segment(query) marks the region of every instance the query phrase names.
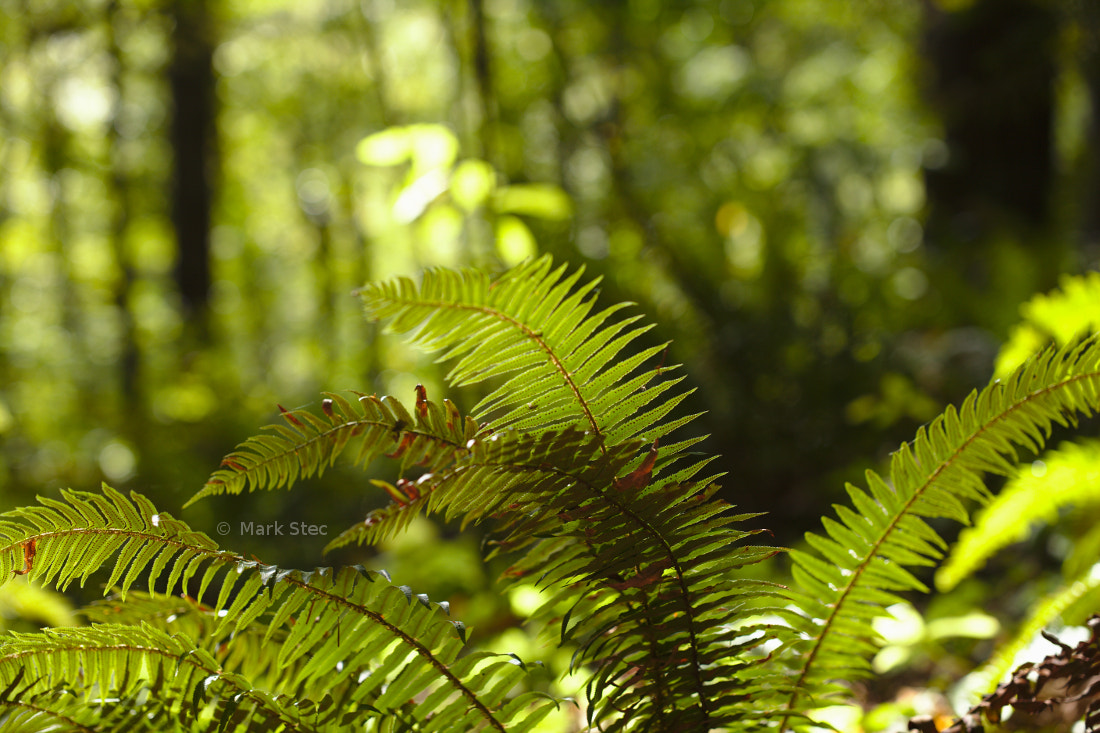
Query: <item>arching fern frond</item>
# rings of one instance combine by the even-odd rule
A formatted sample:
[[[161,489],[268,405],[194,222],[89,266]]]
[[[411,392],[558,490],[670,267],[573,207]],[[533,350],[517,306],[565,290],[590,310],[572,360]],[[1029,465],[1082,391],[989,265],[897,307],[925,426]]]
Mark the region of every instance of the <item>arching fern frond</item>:
[[[19,507],[0,516],[0,586],[18,574],[63,589],[78,578],[81,585],[112,556],[119,553],[107,582],[108,587],[118,586],[124,594],[143,572],[149,570],[158,578],[171,562],[166,591],[171,593],[176,586],[185,589],[189,580],[200,573],[200,596],[226,563],[235,563],[243,559],[234,554],[221,552],[209,537],[165,513],[158,512],[149,500],[134,491],[129,499],[105,484],[101,494],[63,490],[61,500],[39,497],[40,506]]]
[[[666,347],[661,344],[624,357],[627,347],[652,327],[632,327],[638,316],[605,325],[610,317],[628,304],[618,304],[593,314],[598,278],[577,287],[582,269],[567,275],[565,265],[554,268],[548,256],[515,267],[494,280],[479,271],[427,270],[419,287],[406,277],[369,285],[359,291],[369,317],[388,321],[390,331],[409,335],[416,344],[428,350],[446,350],[440,360],[455,362],[446,379],[453,385],[469,385],[500,376],[505,381],[472,410],[476,419],[490,419],[494,428],[533,432],[572,427],[587,431],[610,445],[636,440],[649,443],[691,420],[689,416],[666,422],[667,416],[689,393],[666,394],[679,380],[654,381],[673,366],[637,371]]]
[[[447,399],[441,405],[427,400],[421,389],[414,416],[396,398],[357,394],[354,402],[338,394],[328,393],[322,403],[323,418],[305,410],[282,410],[285,424],[268,425],[269,434],[251,437],[223,460],[222,467],[209,478],[203,488],[186,503],[185,507],[205,496],[227,493],[237,494],[244,490],[288,488],[300,478],[321,474],[346,448],[355,447],[355,462],[364,466],[383,454],[402,459],[402,470],[411,465],[420,465],[431,471],[447,464],[477,434],[477,425],[472,419],[462,417],[456,407]]]
[[[553,516],[533,517],[514,526],[504,545],[531,535],[546,537],[506,573],[512,579],[533,579],[550,593],[542,610],[543,617],[564,605],[572,610],[554,619],[563,640],[578,643],[573,667],[588,666],[595,670],[588,687],[593,718],[622,716],[606,730],[627,730],[640,721],[654,721],[659,727],[683,723],[686,730],[715,728],[751,718],[759,710],[752,702],[753,695],[785,689],[785,679],[780,668],[769,669],[755,653],[766,641],[783,637],[781,630],[754,624],[751,619],[766,612],[768,597],[777,595],[777,588],[754,580],[733,580],[731,572],[777,554],[778,549],[740,544],[756,533],[733,528],[748,516],[731,516],[728,505],[714,498],[717,485],[672,482],[649,486],[625,486],[621,483],[600,494],[579,483],[564,492],[565,504],[572,500],[572,508]]]
[[[542,716],[549,702],[528,696],[507,700],[503,697],[519,680],[523,668],[482,653],[462,655],[464,630],[425,597],[391,585],[385,576],[356,568],[320,569],[310,572],[281,569],[219,550],[211,539],[157,509],[136,492],[129,499],[105,485],[101,495],[63,491],[63,501],[41,499],[44,506],[21,508],[0,516],[0,585],[17,569],[43,582],[64,585],[78,577],[85,580],[116,553],[107,587],[117,583],[123,594],[147,571],[151,587],[168,574],[167,590],[186,589],[190,578],[198,577],[198,602],[215,579],[221,583],[217,595],[206,609],[218,619],[208,631],[212,639],[244,633],[258,622],[268,646],[278,645],[276,658],[284,691],[315,691],[314,701],[331,690],[344,690],[343,705],[387,716],[421,694],[432,700],[433,714],[423,730],[505,730],[505,725]],[[137,629],[150,644],[183,639],[147,625],[110,626],[114,629]],[[80,636],[59,635],[19,638],[43,651]],[[221,670],[210,652],[189,642],[200,660]],[[180,655],[182,650],[152,644],[142,652]],[[74,670],[66,666],[51,679],[55,686],[62,678],[75,685],[81,678],[64,676]],[[103,657],[103,674],[121,659]],[[45,666],[34,674],[47,678]]]
[[[360,538],[375,542],[401,526],[410,514],[425,508],[469,521],[492,517],[501,535],[491,542],[495,552],[530,550],[505,573],[513,581],[537,573],[542,585],[555,588],[545,607],[574,604],[579,610],[563,623],[563,642],[575,638],[582,644],[575,663],[595,669],[593,711],[618,720],[608,731],[643,720],[676,721],[714,727],[749,715],[747,691],[782,686],[782,678],[762,675],[757,687],[733,664],[727,674],[703,670],[762,645],[764,635],[746,627],[748,616],[761,612],[748,601],[760,601],[776,591],[765,584],[730,580],[729,572],[775,554],[775,549],[738,545],[752,534],[731,528],[746,517],[730,516],[727,505],[713,498],[717,485],[676,480],[693,475],[699,466],[690,467],[665,480],[652,480],[658,449],[654,448],[635,471],[621,475],[636,453],[637,444],[618,445],[601,454],[602,443],[586,432],[569,429],[532,436],[507,431],[471,441],[471,449],[442,472],[393,490],[408,493],[408,499],[377,512],[335,542]]]
[[[164,699],[176,700],[178,708],[170,712],[193,723],[203,711],[206,703],[221,698],[234,700],[232,707],[224,706],[225,727],[236,714],[241,723],[260,729],[273,727],[263,721],[275,721],[287,731],[309,731],[311,726],[303,726],[290,700],[277,698],[255,689],[246,679],[223,671],[212,657],[186,637],[169,635],[149,627],[98,625],[47,630],[33,634],[12,633],[0,641],[0,683],[9,686],[26,678],[34,681],[22,688],[21,695],[30,697],[40,693],[81,686],[85,714],[98,700],[116,695],[131,696],[145,690]]]
[[[985,472],[1009,474],[1016,459],[1015,445],[1039,452],[1053,423],[1071,424],[1078,414],[1091,415],[1100,405],[1100,343],[1092,338],[1078,345],[1044,352],[1017,369],[1011,376],[970,395],[959,410],[949,409],[892,456],[889,481],[868,471],[868,490],[847,486],[855,510],[838,505],[838,521],[825,518],[825,535],[807,534],[807,540],[816,552],[792,552],[794,576],[802,592],[796,596],[804,615],[792,622],[805,639],[796,644],[795,685],[783,708],[793,712],[822,702],[838,690],[837,681],[864,673],[877,644],[869,619],[883,614],[883,607],[898,600],[897,592],[927,589],[904,567],[930,565],[941,556],[945,543],[924,520],[942,517],[969,522],[968,499],[984,503],[990,496],[981,478]]]

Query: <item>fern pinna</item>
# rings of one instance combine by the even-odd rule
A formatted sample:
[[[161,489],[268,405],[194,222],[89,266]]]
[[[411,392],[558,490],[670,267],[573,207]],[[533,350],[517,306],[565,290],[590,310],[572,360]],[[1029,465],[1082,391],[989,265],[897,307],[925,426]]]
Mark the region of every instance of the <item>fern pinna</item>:
[[[491,279],[478,271],[430,271],[419,285],[405,279],[367,286],[360,292],[368,314],[453,364],[447,379],[455,386],[493,380],[492,389],[468,417],[419,388],[412,403],[359,393],[325,395],[318,411],[283,410],[283,423],[237,447],[194,497],[289,487],[348,453],[363,465],[383,455],[401,459],[401,478],[370,482],[391,500],[334,539],[329,546],[378,542],[400,531],[420,512],[493,525],[491,552],[510,558],[503,582],[535,582],[543,592],[541,620],[575,649],[574,667],[588,674],[585,703],[590,725],[606,731],[696,731],[800,727],[866,669],[877,643],[869,622],[904,592],[924,588],[905,567],[930,565],[945,546],[925,520],[942,517],[968,521],[970,500],[986,500],[983,472],[1007,472],[1018,444],[1036,451],[1053,424],[1096,410],[1100,380],[1100,348],[1095,340],[1045,352],[937,419],[894,455],[888,479],[869,472],[867,489],[847,487],[852,501],[793,557],[794,590],[749,580],[742,569],[778,551],[753,545],[700,459],[687,451],[702,438],[677,434],[694,416],[676,413],[686,395],[672,366],[653,366],[665,345],[638,346],[638,318],[613,319],[623,305],[596,310],[596,285],[542,257]],[[531,730],[556,706],[575,703],[523,690],[527,665],[515,656],[468,648],[462,623],[449,618],[447,607],[362,568],[286,570],[233,554],[134,493],[128,497],[105,486],[100,494],[70,492],[0,517],[0,583],[18,573],[62,588],[108,565],[108,599],[86,610],[92,626],[5,637],[0,644],[0,713],[6,729],[263,730]]]

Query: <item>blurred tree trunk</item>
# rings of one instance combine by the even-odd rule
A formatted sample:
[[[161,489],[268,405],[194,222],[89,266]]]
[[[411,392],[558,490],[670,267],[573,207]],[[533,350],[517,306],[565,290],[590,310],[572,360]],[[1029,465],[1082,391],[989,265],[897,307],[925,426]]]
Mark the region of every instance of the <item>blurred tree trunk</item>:
[[[1082,38],[1082,67],[1091,105],[1091,112],[1086,132],[1085,157],[1085,176],[1080,194],[1083,213],[1081,224],[1081,240],[1088,266],[1095,267],[1100,260],[1100,191],[1100,5],[1090,0],[1083,0],[1078,7]]]
[[[937,2],[926,0],[925,45],[929,76],[927,90],[931,108],[941,119],[948,156],[925,172],[929,209],[926,232],[930,251],[939,258],[943,285],[958,277],[953,286],[973,293],[963,319],[993,328],[979,294],[1026,294],[1055,286],[1069,249],[1052,243],[1052,202],[1055,179],[1053,129],[1057,42],[1062,14],[1056,5],[1042,0],[978,0],[959,10],[943,11]],[[1028,261],[1026,278],[1004,243],[1017,245]],[[950,302],[963,303],[968,299],[949,296]]]
[[[483,0],[470,0],[472,63],[477,92],[478,105],[481,118],[479,122],[479,136],[483,155],[485,159],[499,169],[502,161],[497,160],[496,139],[498,121],[491,64],[491,56],[487,37],[485,13]]]
[[[926,39],[932,71],[931,103],[941,116],[950,156],[946,166],[928,173],[928,186],[934,209],[932,215],[954,229],[960,225],[951,218],[968,212],[978,217],[1008,215],[1039,228],[1047,223],[1052,175],[1052,130],[1057,12],[1052,6],[1032,0],[979,0],[965,10],[951,13],[932,11]]]
[[[140,358],[131,294],[135,278],[135,270],[126,246],[127,231],[131,223],[133,210],[131,194],[134,184],[129,166],[123,161],[120,119],[124,100],[128,99],[124,70],[125,64],[117,33],[121,4],[112,1],[106,9],[108,34],[107,39],[108,51],[113,61],[112,83],[118,94],[118,101],[114,106],[111,123],[108,128],[110,171],[109,181],[115,208],[112,216],[111,233],[115,250],[115,257],[121,271],[121,277],[114,295],[121,331],[121,352],[119,356],[119,374],[122,395],[128,404],[133,404],[138,397]]]
[[[204,333],[211,282],[209,233],[211,220],[212,184],[218,170],[215,81],[213,68],[214,26],[208,0],[173,0],[169,9],[175,21],[172,37],[173,55],[169,70],[172,102],[171,143],[174,155],[172,218],[178,245],[178,258],[175,275],[186,317],[194,319],[200,332]]]

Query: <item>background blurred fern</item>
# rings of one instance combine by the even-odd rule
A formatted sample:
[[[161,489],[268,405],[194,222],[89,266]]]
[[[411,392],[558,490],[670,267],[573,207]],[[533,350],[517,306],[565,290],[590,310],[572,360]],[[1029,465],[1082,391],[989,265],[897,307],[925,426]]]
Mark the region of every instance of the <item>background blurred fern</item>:
[[[691,731],[805,728],[822,707],[846,696],[882,643],[872,623],[909,591],[926,589],[917,574],[948,549],[938,519],[968,522],[972,506],[990,499],[983,473],[1013,474],[1018,446],[1037,453],[1055,423],[1069,425],[1100,407],[1100,346],[1094,338],[1046,349],[933,421],[895,454],[886,477],[868,471],[866,489],[848,485],[851,506],[840,506],[803,550],[792,550],[794,588],[754,580],[751,566],[779,550],[748,544],[751,538],[704,470],[709,459],[689,451],[702,436],[680,434],[694,416],[676,412],[685,395],[659,345],[626,357],[624,348],[646,330],[635,317],[613,320],[623,304],[595,310],[597,283],[541,257],[493,279],[477,271],[430,270],[419,285],[404,278],[361,290],[367,313],[453,364],[447,379],[455,386],[490,381],[492,390],[466,418],[450,401],[434,402],[421,387],[410,407],[389,396],[328,394],[318,411],[283,410],[284,421],[231,452],[195,497],[285,488],[322,471],[347,450],[363,465],[383,455],[400,460],[400,479],[372,482],[391,499],[329,544],[376,543],[403,530],[421,513],[492,524],[488,555],[507,559],[503,585],[533,582],[542,595],[531,616],[574,649],[573,668],[588,679],[583,700],[559,700],[542,692],[532,661],[480,649],[448,607],[362,567],[293,570],[242,557],[159,509],[139,494],[69,492],[0,517],[0,583],[21,575],[61,589],[108,566],[107,600],[84,610],[91,626],[7,635],[0,642],[0,716],[11,729],[302,730],[534,730],[556,707],[582,705],[589,725],[606,731]]]

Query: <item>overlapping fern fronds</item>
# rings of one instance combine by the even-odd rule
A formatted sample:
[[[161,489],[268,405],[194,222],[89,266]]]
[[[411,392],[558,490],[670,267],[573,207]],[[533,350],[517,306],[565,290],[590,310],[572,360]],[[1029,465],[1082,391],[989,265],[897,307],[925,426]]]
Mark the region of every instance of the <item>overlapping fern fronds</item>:
[[[0,643],[0,677],[9,687],[29,679],[35,681],[20,688],[22,699],[38,695],[40,706],[60,715],[66,707],[74,708],[73,714],[84,717],[100,698],[118,695],[132,697],[145,690],[149,695],[176,700],[175,709],[161,712],[181,716],[185,723],[195,723],[208,703],[220,701],[226,728],[234,715],[259,729],[309,730],[294,712],[292,699],[279,699],[256,689],[243,677],[223,670],[210,654],[182,635],[170,635],[146,626],[99,625],[48,630],[34,634],[13,633]],[[85,706],[75,706],[72,700],[58,700],[66,706],[58,710],[46,701],[44,694],[70,686],[74,680],[79,680],[85,691]]]
[[[601,454],[602,444],[582,431],[568,430],[535,436],[509,431],[488,435],[483,440],[470,440],[467,449],[457,454],[453,463],[440,470],[423,474],[414,482],[399,479],[396,486],[380,481],[373,482],[384,488],[393,500],[388,506],[373,512],[364,522],[355,525],[330,542],[329,549],[352,542],[377,544],[403,529],[417,512],[440,513],[448,520],[460,515],[464,524],[492,517],[498,520],[543,511],[548,497],[579,481],[589,486],[609,484],[637,451],[634,443]]]
[[[542,258],[492,279],[478,272],[430,271],[419,286],[404,278],[362,289],[367,313],[454,363],[448,379],[458,385],[493,380],[492,391],[466,418],[448,401],[432,402],[421,387],[410,409],[392,397],[325,395],[319,413],[283,410],[284,424],[237,447],[195,497],[283,488],[322,471],[346,451],[362,466],[383,455],[402,461],[396,482],[372,481],[392,500],[331,543],[376,543],[402,530],[418,512],[494,525],[488,546],[511,561],[505,582],[534,583],[546,599],[536,616],[575,649],[574,668],[586,670],[589,723],[603,731],[699,731],[794,726],[866,670],[878,644],[870,622],[907,591],[925,589],[909,568],[932,565],[946,546],[926,520],[945,518],[967,523],[972,505],[988,500],[983,474],[1011,472],[1018,446],[1038,452],[1054,425],[1100,410],[1100,342],[1096,339],[1045,352],[945,413],[894,454],[887,478],[868,471],[866,488],[848,487],[851,503],[807,538],[810,550],[792,552],[797,591],[743,579],[741,569],[777,552],[756,546],[703,470],[707,463],[686,453],[701,437],[676,437],[693,416],[677,414],[685,395],[658,357],[665,346],[637,347],[647,327],[613,318],[622,305],[595,311],[595,286]],[[557,703],[535,692],[520,693],[526,666],[512,655],[468,649],[463,624],[448,618],[448,608],[358,567],[304,571],[278,568],[228,552],[142,498],[104,487],[101,494],[72,492],[0,516],[0,584],[19,574],[63,588],[106,565],[111,599],[88,610],[92,627],[11,636],[0,642],[0,723],[17,731],[51,720],[74,730],[165,724],[177,730],[344,730],[372,725],[423,731],[528,731]]]
[[[684,460],[685,449],[702,438],[668,438],[694,416],[673,414],[687,394],[673,391],[681,378],[665,376],[673,367],[656,364],[664,344],[632,351],[632,344],[649,329],[634,318],[610,321],[621,305],[594,312],[596,281],[579,285],[580,271],[568,274],[544,258],[520,266],[493,280],[479,272],[429,271],[419,286],[404,278],[361,289],[368,315],[389,321],[389,328],[455,362],[447,379],[458,386],[495,378],[501,382],[473,411],[485,427],[454,434],[458,416],[428,400],[422,388],[411,411],[389,398],[370,402],[389,406],[393,419],[377,431],[356,434],[361,457],[402,450],[414,439],[434,447],[407,451],[421,475],[391,483],[375,481],[392,498],[389,506],[373,513],[331,543],[376,542],[402,529],[416,512],[437,513],[466,522],[494,519],[498,534],[491,542],[495,552],[523,552],[506,575],[511,580],[537,578],[548,591],[544,617],[553,617],[552,608],[572,607],[560,623],[563,640],[579,644],[575,663],[593,670],[589,710],[609,731],[652,725],[706,730],[758,713],[748,701],[754,691],[785,686],[780,675],[768,676],[750,655],[777,632],[754,626],[750,620],[774,589],[764,584],[730,580],[732,570],[775,553],[774,549],[738,545],[751,534],[732,528],[739,519],[715,495],[712,479],[697,476],[707,461]],[[203,492],[212,494],[247,479],[256,488],[276,488],[316,470],[345,446],[333,426],[354,422],[347,405],[330,395],[322,417],[302,412],[286,413],[285,444],[245,445],[228,458]],[[297,464],[271,472],[256,470],[243,460],[266,451]]]
[[[853,507],[837,506],[838,520],[825,518],[825,535],[806,535],[814,552],[792,552],[795,577],[802,592],[796,597],[804,613],[792,622],[804,638],[795,645],[795,690],[786,700],[786,710],[797,711],[817,705],[839,690],[837,682],[864,674],[877,643],[869,620],[884,613],[884,607],[898,600],[898,592],[927,589],[906,567],[932,565],[947,545],[924,520],[947,517],[967,524],[972,502],[984,503],[990,497],[982,478],[985,473],[1009,474],[1016,459],[1016,445],[1038,453],[1055,424],[1075,424],[1078,415],[1092,415],[1100,406],[1100,341],[1092,338],[1074,345],[1044,351],[1015,370],[1010,376],[971,394],[959,409],[949,409],[892,456],[889,479],[867,472],[868,490],[847,486]]]
[[[10,685],[25,671],[36,684],[25,695],[77,686],[87,705],[106,694],[132,695],[145,688],[176,701],[191,701],[186,714],[198,716],[207,697],[232,700],[221,713],[227,726],[239,710],[248,709],[247,720],[272,721],[286,730],[342,729],[349,721],[400,714],[424,717],[421,730],[506,730],[505,725],[539,720],[553,702],[527,694],[505,699],[525,670],[515,659],[478,652],[464,655],[464,627],[446,618],[445,608],[392,583],[385,576],[353,567],[306,572],[274,567],[221,550],[205,535],[153,507],[147,499],[133,492],[129,498],[106,486],[101,494],[65,491],[61,501],[42,499],[42,506],[21,508],[0,516],[0,584],[17,572],[61,587],[75,579],[85,580],[105,562],[111,569],[108,584],[124,594],[146,573],[150,587],[193,594],[196,611],[204,615],[203,642],[197,643],[162,616],[164,623],[111,624],[9,637],[0,642],[0,684]],[[239,653],[218,656],[217,646],[259,635],[270,664],[245,663]],[[318,729],[305,718],[325,708],[332,719]],[[220,584],[215,599],[203,599],[215,580]],[[158,596],[142,596],[143,606],[156,605]],[[169,608],[179,604],[176,599],[164,598]]]
[[[395,501],[337,541],[374,541],[401,527],[413,512],[425,509],[476,521],[491,516],[501,521],[497,548],[527,550],[508,573],[515,578],[536,574],[552,595],[544,608],[571,607],[560,620],[562,640],[578,641],[578,663],[596,661],[589,691],[595,713],[613,728],[644,719],[662,727],[683,720],[686,730],[717,726],[747,716],[737,692],[785,726],[841,689],[836,683],[865,672],[878,643],[868,622],[905,591],[925,588],[905,567],[931,565],[946,545],[924,520],[943,517],[968,522],[970,504],[988,499],[982,474],[1010,472],[1017,444],[1037,451],[1053,424],[1096,409],[1097,351],[1094,341],[1040,355],[1004,381],[972,395],[958,411],[950,409],[895,455],[888,479],[869,472],[867,490],[848,486],[854,508],[838,507],[838,519],[825,519],[825,534],[809,536],[812,551],[793,553],[799,612],[790,622],[797,640],[774,628],[754,626],[747,611],[769,591],[760,585],[736,586],[728,571],[774,551],[736,547],[743,538],[705,480],[693,483],[699,463],[660,477],[694,439],[674,443],[666,437],[691,417],[669,418],[684,395],[669,392],[678,380],[661,378],[664,367],[642,368],[662,347],[621,355],[646,328],[633,328],[634,319],[608,323],[620,306],[593,313],[592,288],[543,257],[492,280],[478,272],[430,271],[419,286],[406,279],[368,286],[361,291],[369,316],[390,320],[389,327],[454,363],[447,379],[460,385],[496,378],[500,385],[474,409],[474,417],[490,424],[419,480],[385,487]],[[754,664],[753,651],[779,641],[774,668],[790,669],[790,683]],[[629,459],[632,451],[653,440],[650,456]]]

